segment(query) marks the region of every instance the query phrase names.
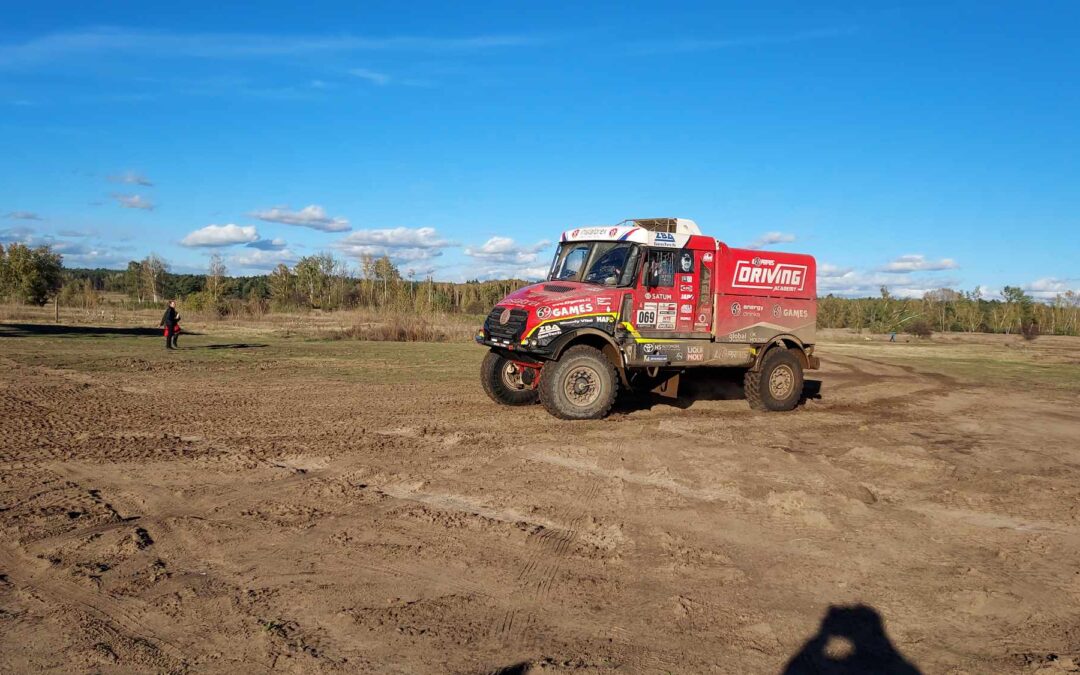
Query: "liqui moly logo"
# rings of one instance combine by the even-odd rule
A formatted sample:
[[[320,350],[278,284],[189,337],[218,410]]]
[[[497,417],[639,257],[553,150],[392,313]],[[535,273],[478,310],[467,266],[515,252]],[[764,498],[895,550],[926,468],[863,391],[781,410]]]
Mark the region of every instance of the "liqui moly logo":
[[[737,261],[733,278],[732,287],[761,290],[782,291],[801,291],[804,287],[807,270],[807,266],[788,263],[778,263],[773,260],[755,258],[751,260],[743,260]]]

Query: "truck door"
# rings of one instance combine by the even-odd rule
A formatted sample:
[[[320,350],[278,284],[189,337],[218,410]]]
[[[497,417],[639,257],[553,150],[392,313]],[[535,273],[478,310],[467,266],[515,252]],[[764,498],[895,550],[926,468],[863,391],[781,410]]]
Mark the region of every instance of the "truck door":
[[[634,296],[633,326],[644,335],[655,335],[662,332],[671,333],[677,330],[679,305],[676,278],[676,272],[680,250],[651,248],[647,252]]]

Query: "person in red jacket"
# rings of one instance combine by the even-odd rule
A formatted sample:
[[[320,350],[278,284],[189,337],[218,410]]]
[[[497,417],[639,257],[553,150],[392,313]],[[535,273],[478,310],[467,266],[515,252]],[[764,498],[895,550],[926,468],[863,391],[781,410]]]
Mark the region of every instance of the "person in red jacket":
[[[176,309],[176,301],[171,299],[159,325],[164,327],[164,334],[166,342],[166,349],[178,349],[177,343],[178,335],[180,330],[179,326],[180,316]]]

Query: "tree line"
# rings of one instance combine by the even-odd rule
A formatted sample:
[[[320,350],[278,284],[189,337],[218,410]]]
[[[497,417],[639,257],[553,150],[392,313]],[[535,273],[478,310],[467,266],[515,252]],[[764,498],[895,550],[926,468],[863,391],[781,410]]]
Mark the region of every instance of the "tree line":
[[[41,305],[56,296],[64,306],[93,307],[103,301],[102,294],[120,294],[133,306],[160,307],[166,299],[179,299],[187,310],[225,316],[259,315],[274,312],[367,308],[403,314],[459,313],[484,314],[505,295],[529,283],[518,279],[457,283],[404,278],[399,268],[387,257],[363,256],[357,269],[326,252],[303,257],[293,267],[281,263],[267,275],[231,277],[221,255],[212,255],[205,274],[174,274],[165,260],[154,254],[128,264],[124,270],[92,269],[63,269],[61,256],[46,247],[31,248],[13,243],[6,250],[0,245],[0,298]],[[1019,287],[1005,286],[1001,298],[985,299],[981,291],[935,290],[918,299],[894,297],[885,286],[875,298],[819,297],[818,326],[825,328],[846,328],[876,332],[906,332],[918,335],[949,331],[1002,333],[1080,335],[1080,296],[1070,290],[1046,301],[1036,301]]]

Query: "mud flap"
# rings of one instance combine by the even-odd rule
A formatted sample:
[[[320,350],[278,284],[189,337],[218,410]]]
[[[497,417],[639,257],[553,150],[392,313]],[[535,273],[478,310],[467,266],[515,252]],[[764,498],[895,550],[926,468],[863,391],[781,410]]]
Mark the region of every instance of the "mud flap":
[[[680,377],[680,373],[677,372],[669,378],[661,382],[650,391],[661,396],[674,399],[678,397],[678,390]]]

